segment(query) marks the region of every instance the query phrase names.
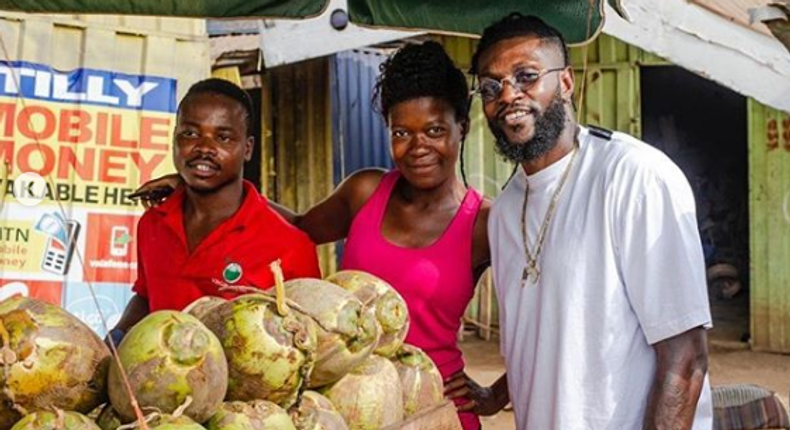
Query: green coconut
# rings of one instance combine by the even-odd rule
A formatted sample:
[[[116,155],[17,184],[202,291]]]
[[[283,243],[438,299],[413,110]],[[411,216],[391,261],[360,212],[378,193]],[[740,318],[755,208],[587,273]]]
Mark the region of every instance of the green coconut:
[[[209,314],[215,307],[227,301],[227,300],[221,297],[211,296],[204,296],[194,301],[181,311],[191,315],[202,321],[204,320],[205,316]]]
[[[177,411],[173,414],[163,414],[155,413],[146,417],[146,426],[148,430],[206,430],[205,428],[187,416],[181,414],[181,411]],[[133,426],[131,426],[130,430],[142,430],[142,426],[137,421]]]
[[[191,398],[191,402],[184,414],[198,422],[202,422],[213,416],[225,397],[228,378],[227,364],[222,346],[216,336],[193,316],[175,311],[159,311],[148,315],[130,330],[118,348],[118,353],[132,390],[141,408],[150,408],[164,414],[172,413]],[[109,396],[113,407],[124,422],[134,421],[135,416],[127,390],[121,376],[117,363],[113,361],[109,374]]]
[[[18,297],[0,301],[0,387],[0,430],[9,430],[24,414],[56,408],[84,413],[89,412],[105,401],[107,372],[110,357],[108,349],[97,335],[85,324],[59,307],[29,298]]]
[[[322,394],[330,401],[345,420],[350,430],[376,430],[400,422],[403,418],[403,395],[399,376],[394,364],[387,359],[373,354],[364,363],[353,370],[331,386],[322,390]]]
[[[304,381],[313,367],[317,342],[315,323],[310,317],[294,308],[289,309],[281,316],[275,298],[261,294],[248,294],[218,305],[204,318],[206,326],[214,332],[222,343],[228,362],[229,376],[227,400],[249,401],[258,399],[267,400],[286,408],[295,403]]]
[[[445,399],[443,395],[444,385],[440,372],[434,363],[423,350],[405,343],[397,353],[393,361],[398,371],[403,391],[404,416],[408,417],[423,409],[438,405]]]
[[[256,400],[249,402],[236,401],[223,403],[218,412],[206,424],[207,430],[297,430],[287,412],[282,408],[271,402],[263,400]]]
[[[24,417],[12,427],[12,430],[101,430],[91,419],[84,415],[76,412],[67,412],[56,410],[55,412],[47,411],[41,411],[30,414]]]
[[[394,356],[404,341],[409,329],[410,320],[406,303],[402,296],[389,284],[383,280],[371,274],[361,271],[347,270],[338,272],[326,278],[326,280],[335,284],[354,294],[362,303],[366,311],[373,314],[381,327],[381,335],[374,353],[388,358]]]
[[[290,412],[297,430],[348,430],[348,426],[344,419],[329,400],[324,396],[314,391],[305,391],[301,396],[299,404],[293,407]]]
[[[303,278],[291,280],[285,283],[285,295],[318,323],[318,342],[315,366],[307,384],[308,388],[320,387],[333,383],[369,357],[377,345],[380,329],[373,314],[363,312],[363,305],[353,294],[332,283],[317,279]]]

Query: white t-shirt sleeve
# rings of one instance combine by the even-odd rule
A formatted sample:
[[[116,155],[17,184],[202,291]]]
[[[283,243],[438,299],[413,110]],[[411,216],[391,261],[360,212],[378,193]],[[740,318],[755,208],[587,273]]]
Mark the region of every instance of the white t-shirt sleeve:
[[[693,193],[683,173],[662,154],[657,154],[647,164],[644,160],[626,168],[626,174],[622,176],[621,193],[617,210],[614,216],[620,269],[630,303],[640,323],[648,343],[653,344],[700,326],[710,326],[711,319],[706,284],[704,259],[697,225]]]
[[[489,214],[487,225],[489,245],[491,256],[491,282],[495,292],[497,303],[499,318],[499,328],[500,352],[504,357],[506,349],[506,335],[505,331],[507,327],[505,318],[506,312],[505,304],[502,298],[503,294],[498,291],[498,286],[504,286],[504,282],[497,277],[499,271],[497,271],[495,265],[501,258],[499,254],[500,248],[495,238],[500,234],[500,224],[501,210],[500,206],[504,201],[508,192],[506,191],[500,196],[501,200],[497,200],[492,207]]]

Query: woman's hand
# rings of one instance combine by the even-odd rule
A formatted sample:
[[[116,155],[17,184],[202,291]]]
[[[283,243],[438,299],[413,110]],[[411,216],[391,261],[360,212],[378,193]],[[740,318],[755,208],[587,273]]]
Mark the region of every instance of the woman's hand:
[[[179,186],[182,184],[182,179],[177,173],[153,179],[145,183],[141,186],[132,194],[128,196],[131,199],[139,199],[146,209],[157,206],[165,201],[168,196]]]
[[[462,371],[453,375],[445,381],[445,397],[452,400],[459,399],[465,399],[469,401],[457,405],[458,412],[470,411],[481,416],[489,416],[494,415],[503,409],[509,401],[506,378],[504,374],[492,387],[482,387]]]

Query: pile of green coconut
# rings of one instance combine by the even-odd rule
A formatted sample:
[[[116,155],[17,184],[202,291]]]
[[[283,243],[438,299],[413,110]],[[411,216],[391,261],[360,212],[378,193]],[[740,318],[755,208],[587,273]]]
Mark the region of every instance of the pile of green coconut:
[[[130,330],[113,355],[99,337],[75,317],[55,306],[22,297],[0,301],[0,430],[375,430],[396,424],[416,413],[443,403],[443,383],[435,364],[420,350],[403,342],[410,322],[404,299],[389,284],[365,272],[341,271],[326,279],[298,279],[284,282],[275,265],[276,288],[263,292],[246,290],[232,300],[205,296],[182,311],[153,312]]]

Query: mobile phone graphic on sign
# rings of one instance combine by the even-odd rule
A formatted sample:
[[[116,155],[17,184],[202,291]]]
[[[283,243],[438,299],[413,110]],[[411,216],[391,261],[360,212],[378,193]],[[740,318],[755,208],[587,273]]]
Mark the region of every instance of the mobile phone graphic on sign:
[[[42,264],[42,269],[54,273],[61,275],[65,275],[68,271],[73,254],[77,236],[79,235],[80,225],[75,221],[69,219],[66,223],[68,234],[68,240],[65,244],[56,239],[51,237],[48,239]]]
[[[113,226],[111,230],[110,249],[110,255],[117,257],[124,257],[128,255],[129,247],[131,240],[130,232],[128,226]]]
[[[80,224],[73,220],[66,220],[56,212],[54,215],[50,214],[44,214],[36,226],[36,230],[43,233],[47,236],[47,241],[41,266],[42,270],[61,275],[65,275],[68,271],[73,254],[76,242],[80,229]]]

